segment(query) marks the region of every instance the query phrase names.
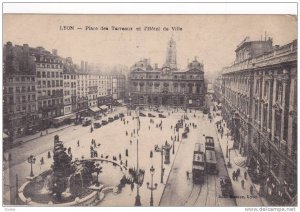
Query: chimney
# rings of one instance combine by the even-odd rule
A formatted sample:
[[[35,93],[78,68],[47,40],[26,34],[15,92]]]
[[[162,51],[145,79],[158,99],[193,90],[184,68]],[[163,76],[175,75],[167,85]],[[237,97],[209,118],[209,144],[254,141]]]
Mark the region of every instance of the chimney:
[[[55,56],[57,56],[57,49],[52,49],[52,54]]]
[[[85,61],[81,60],[81,67],[80,68],[83,73],[84,71],[84,62]]]
[[[29,51],[29,45],[27,44],[23,44],[23,49],[25,52]]]
[[[88,72],[88,63],[89,62],[85,61],[85,65],[84,70],[86,72]]]

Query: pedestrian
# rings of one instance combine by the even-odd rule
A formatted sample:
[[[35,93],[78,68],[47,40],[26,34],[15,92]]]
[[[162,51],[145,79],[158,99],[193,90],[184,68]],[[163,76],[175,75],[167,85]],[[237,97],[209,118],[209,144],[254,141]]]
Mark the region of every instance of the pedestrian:
[[[94,152],[94,157],[98,157],[98,154],[96,150]]]
[[[94,148],[96,148],[96,143],[94,139]]]
[[[233,181],[235,181],[236,173],[237,172],[233,171],[232,176]]]
[[[244,174],[244,179],[247,180],[247,171],[245,171]]]
[[[153,151],[151,149],[150,154],[150,158],[154,157],[153,156]]]
[[[131,182],[131,191],[133,191],[134,187],[134,182]]]
[[[128,157],[128,149],[126,149],[125,152],[125,156]]]
[[[8,161],[11,161],[12,160],[12,156],[10,152],[8,156]]]
[[[187,180],[191,179],[189,177],[189,171],[186,171]]]
[[[253,195],[253,186],[251,184],[250,189],[250,194]]]
[[[41,130],[40,136],[43,136],[43,134]]]
[[[238,168],[236,172],[236,173],[239,178],[240,174],[240,169]]]
[[[44,158],[42,157],[40,161],[42,166],[44,163]]]
[[[243,178],[241,181],[242,190],[243,188],[244,190],[244,184],[245,182]]]
[[[69,147],[68,150],[68,154],[72,153],[71,152],[71,147]]]
[[[119,154],[119,160],[121,160],[121,154]]]
[[[149,126],[149,131],[150,129],[150,124]]]
[[[125,160],[125,166],[127,167],[128,162],[129,161]]]
[[[51,154],[49,150],[48,153],[48,158],[51,158]]]
[[[78,147],[80,146],[79,139],[77,143]]]
[[[130,146],[132,144],[132,140],[130,140]]]

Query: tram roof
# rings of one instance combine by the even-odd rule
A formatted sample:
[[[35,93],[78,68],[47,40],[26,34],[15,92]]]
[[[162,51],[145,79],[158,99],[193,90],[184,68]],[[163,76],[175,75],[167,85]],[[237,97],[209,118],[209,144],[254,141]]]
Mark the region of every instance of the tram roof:
[[[216,156],[214,151],[210,150],[206,150],[205,154],[206,156],[206,162],[211,163],[216,163]]]
[[[204,148],[203,144],[199,143],[196,143],[195,145],[194,152],[197,153],[201,153],[202,152],[203,153],[204,152]]]

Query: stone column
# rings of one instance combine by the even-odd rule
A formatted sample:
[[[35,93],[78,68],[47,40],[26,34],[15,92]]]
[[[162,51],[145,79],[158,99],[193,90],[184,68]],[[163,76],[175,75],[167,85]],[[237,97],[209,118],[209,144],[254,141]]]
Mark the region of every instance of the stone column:
[[[272,106],[271,104],[272,110],[272,114],[271,129],[271,140],[274,140],[275,124],[275,108],[274,110],[273,106],[276,102],[277,85],[277,82],[276,75],[273,82],[273,94],[271,98],[272,98]]]
[[[294,108],[295,104],[296,105],[294,101],[295,98],[293,97],[296,95],[295,90],[296,86],[295,85],[296,81],[295,76],[290,76],[292,77],[290,85],[290,91],[289,96],[290,94],[289,103],[289,107],[288,128],[288,134],[287,143],[288,151],[288,155],[291,156],[293,145],[293,136],[292,138],[293,132],[293,127],[294,115],[296,112],[297,108]]]

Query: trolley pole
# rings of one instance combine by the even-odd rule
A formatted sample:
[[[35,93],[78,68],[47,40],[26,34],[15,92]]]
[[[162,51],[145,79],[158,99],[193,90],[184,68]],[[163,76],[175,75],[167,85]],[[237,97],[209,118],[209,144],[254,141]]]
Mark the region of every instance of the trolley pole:
[[[162,145],[161,152],[161,183],[163,183],[163,178],[164,172],[163,168],[164,170],[163,165],[163,147]]]

